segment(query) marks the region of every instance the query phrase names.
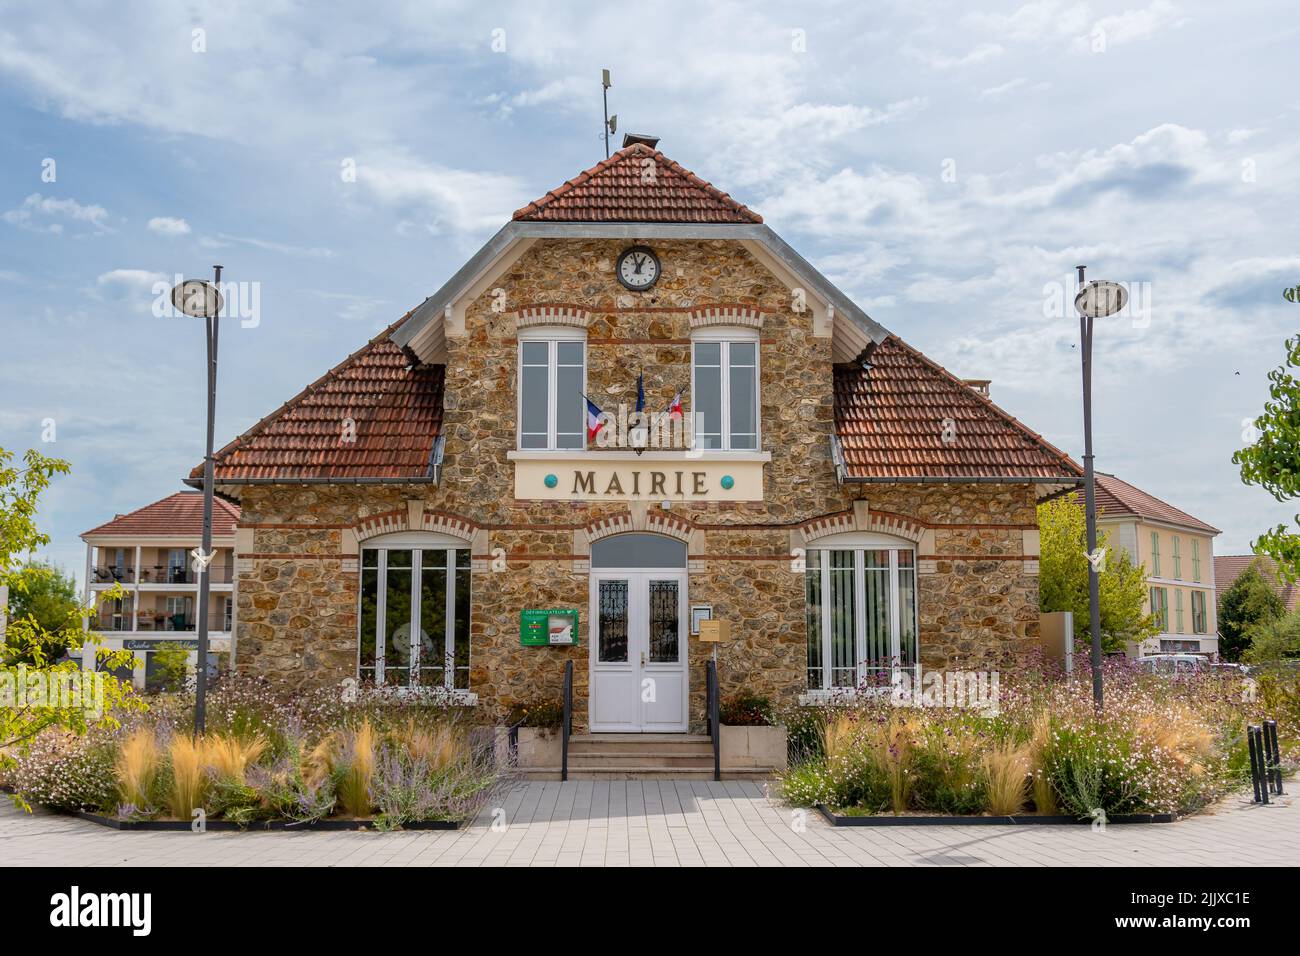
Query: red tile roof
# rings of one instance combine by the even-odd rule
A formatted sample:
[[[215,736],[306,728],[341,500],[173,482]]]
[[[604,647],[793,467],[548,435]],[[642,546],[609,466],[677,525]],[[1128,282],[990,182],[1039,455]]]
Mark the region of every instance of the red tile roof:
[[[1125,515],[1164,522],[1211,534],[1218,534],[1220,530],[1204,522],[1112,475],[1104,473],[1096,473],[1096,502],[1099,510],[1109,517]]]
[[[514,213],[513,220],[526,221],[580,222],[762,223],[762,217],[656,150],[644,144],[634,144],[626,147]]]
[[[1214,555],[1214,566],[1216,602],[1220,606],[1225,593],[1237,579],[1253,562],[1257,562],[1262,574],[1285,604],[1289,612],[1295,610],[1300,601],[1300,582],[1288,584],[1282,582],[1276,571],[1276,564],[1271,557],[1249,554],[1245,555]]]
[[[411,357],[388,338],[406,316],[215,454],[216,482],[256,479],[399,479],[428,477],[432,474],[431,457],[441,427],[444,369],[442,365],[413,365]],[[202,478],[201,464],[191,472],[191,481]]]
[[[193,491],[181,491],[127,514],[116,516],[113,520],[83,533],[82,537],[106,535],[143,537],[170,536],[202,537],[203,495]],[[212,527],[214,536],[232,536],[240,516],[240,507],[215,496],[213,500]]]
[[[866,351],[858,362],[835,367],[835,421],[849,478],[992,477],[1073,480],[1082,474],[1080,466],[980,393],[892,335]],[[945,419],[952,419],[952,441],[945,441]]]

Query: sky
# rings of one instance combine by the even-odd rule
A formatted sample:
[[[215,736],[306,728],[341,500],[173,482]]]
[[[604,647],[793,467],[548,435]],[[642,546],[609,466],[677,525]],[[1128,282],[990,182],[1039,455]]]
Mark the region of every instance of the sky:
[[[1076,458],[1083,448],[1074,265],[1130,288],[1130,307],[1095,331],[1094,426],[1097,465],[1221,529],[1215,553],[1244,553],[1255,536],[1298,510],[1240,482],[1231,453],[1244,445],[1300,313],[1280,292],[1300,282],[1300,99],[1295,52],[1300,25],[1286,2],[937,2],[572,4],[203,2],[0,2],[0,446],[18,454],[31,447],[73,464],[45,496],[39,520],[54,540],[41,554],[82,575],[85,530],[175,491],[203,453],[205,409],[202,323],[159,313],[157,290],[220,265],[240,291],[241,316],[222,322],[216,444],[237,436],[436,290],[519,207],[603,158],[600,69],[612,70],[610,105],[620,129],[659,135],[664,153],[744,202],[881,324],[961,377],[991,379],[994,401]]]

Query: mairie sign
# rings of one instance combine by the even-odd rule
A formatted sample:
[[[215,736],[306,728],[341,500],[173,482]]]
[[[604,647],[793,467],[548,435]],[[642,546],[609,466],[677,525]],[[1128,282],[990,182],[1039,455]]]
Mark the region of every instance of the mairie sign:
[[[648,453],[642,458],[593,454],[561,458],[515,459],[515,498],[553,500],[738,501],[763,501],[763,467],[766,454],[748,456],[744,459],[691,458],[679,453]]]

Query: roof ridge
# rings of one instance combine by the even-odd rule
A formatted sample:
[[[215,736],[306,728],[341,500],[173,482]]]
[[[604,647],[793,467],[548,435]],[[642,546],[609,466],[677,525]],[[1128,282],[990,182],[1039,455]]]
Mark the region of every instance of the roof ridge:
[[[520,220],[539,212],[577,188],[588,183],[639,154],[647,154],[655,159],[690,186],[701,191],[736,215],[746,218],[752,223],[759,224],[763,221],[759,214],[665,154],[660,150],[642,143],[634,143],[620,149],[552,189],[548,190],[540,197],[512,213],[512,221]]]
[[[393,332],[417,310],[417,306],[392,323],[357,350],[351,353],[338,363],[225,445],[213,453],[214,461],[234,452],[243,444],[259,435],[292,407],[320,386],[334,379],[357,359],[377,345],[389,339]],[[190,471],[189,479],[202,478],[203,464],[201,463]]]
[[[989,397],[977,392],[946,368],[905,342],[895,334],[891,333],[885,341],[892,340],[915,357],[941,374],[975,398],[986,405],[1006,422],[1057,457],[1062,464],[1077,471],[1080,477],[1084,474],[1082,467],[1060,449],[1005,410]]]

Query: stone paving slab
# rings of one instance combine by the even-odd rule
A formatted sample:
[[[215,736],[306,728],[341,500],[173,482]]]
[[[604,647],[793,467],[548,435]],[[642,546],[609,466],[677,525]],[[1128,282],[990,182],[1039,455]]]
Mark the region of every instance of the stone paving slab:
[[[0,866],[647,866],[1033,866],[1251,866],[1300,864],[1300,805],[1288,795],[1269,807],[1253,807],[1246,796],[1232,796],[1210,811],[1176,823],[1112,826],[1096,832],[1088,826],[1038,826],[834,828],[814,812],[794,810],[769,797],[763,784],[751,781],[618,780],[524,783],[509,791],[499,808],[486,808],[473,825],[460,831],[362,832],[336,831],[212,833],[114,831],[74,818],[41,812],[27,814],[0,798]]]

